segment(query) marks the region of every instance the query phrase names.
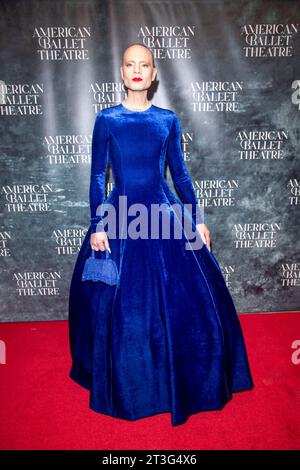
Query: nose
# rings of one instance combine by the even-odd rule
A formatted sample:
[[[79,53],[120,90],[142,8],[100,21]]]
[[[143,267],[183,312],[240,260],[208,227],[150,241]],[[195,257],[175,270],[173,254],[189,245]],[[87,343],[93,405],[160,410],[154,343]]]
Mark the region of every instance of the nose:
[[[134,72],[137,73],[141,72],[140,71],[140,65],[136,64],[134,68]]]

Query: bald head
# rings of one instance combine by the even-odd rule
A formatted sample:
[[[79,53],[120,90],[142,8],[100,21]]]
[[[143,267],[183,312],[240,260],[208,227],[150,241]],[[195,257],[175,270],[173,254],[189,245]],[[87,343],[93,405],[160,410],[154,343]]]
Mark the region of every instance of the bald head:
[[[154,57],[153,53],[150,48],[140,43],[133,43],[126,47],[126,48],[123,52],[123,64],[124,64],[127,57],[131,52],[139,53],[144,55],[146,58],[146,55],[148,59],[154,68],[155,68]]]

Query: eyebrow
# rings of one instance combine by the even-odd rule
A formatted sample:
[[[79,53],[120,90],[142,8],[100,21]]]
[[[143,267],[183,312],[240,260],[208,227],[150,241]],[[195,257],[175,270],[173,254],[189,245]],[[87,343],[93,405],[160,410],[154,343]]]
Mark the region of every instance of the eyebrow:
[[[137,62],[141,62],[142,62],[150,64],[150,62],[146,60],[141,60]],[[131,60],[133,59],[129,59],[124,62],[135,62],[137,61]]]

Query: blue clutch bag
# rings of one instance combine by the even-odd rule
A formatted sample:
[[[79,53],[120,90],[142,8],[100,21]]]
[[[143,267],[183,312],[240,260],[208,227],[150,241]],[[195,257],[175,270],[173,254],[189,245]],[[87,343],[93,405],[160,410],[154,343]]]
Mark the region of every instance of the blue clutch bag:
[[[82,275],[82,281],[88,281],[86,280],[97,281],[101,281],[111,286],[117,284],[119,275],[117,265],[115,261],[109,257],[109,252],[110,251],[106,250],[106,258],[96,258],[94,250],[93,249],[90,257],[86,259]]]

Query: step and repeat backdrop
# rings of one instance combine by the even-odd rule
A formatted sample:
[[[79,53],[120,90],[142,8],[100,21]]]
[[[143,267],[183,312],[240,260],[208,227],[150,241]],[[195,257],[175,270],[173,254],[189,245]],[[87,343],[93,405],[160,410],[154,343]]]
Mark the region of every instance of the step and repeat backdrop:
[[[213,248],[239,313],[299,311],[300,260],[299,246],[300,56],[300,1],[235,0],[146,1],[134,0],[50,0],[1,0],[0,23],[1,50],[0,87],[0,189],[0,261],[1,289],[0,322],[67,319],[70,280],[78,252],[89,225],[89,203],[88,199],[91,155],[91,138],[96,112],[119,103],[127,97],[119,71],[123,51],[129,44],[137,42],[152,48],[158,72],[156,81],[148,97],[156,105],[174,110],[179,116],[182,127],[182,149],[198,200],[204,208],[205,220],[211,234]],[[107,167],[107,196],[114,186],[112,171]],[[174,189],[169,171],[167,177]]]

